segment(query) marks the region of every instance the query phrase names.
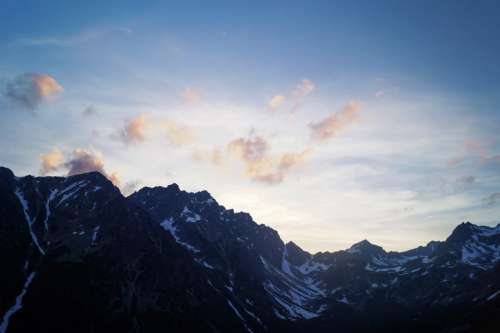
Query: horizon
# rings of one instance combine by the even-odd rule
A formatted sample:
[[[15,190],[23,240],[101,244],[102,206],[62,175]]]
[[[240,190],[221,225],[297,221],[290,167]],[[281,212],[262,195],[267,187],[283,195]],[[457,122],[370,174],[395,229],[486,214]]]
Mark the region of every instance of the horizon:
[[[457,1],[402,3],[388,1],[359,3],[318,1],[312,3],[256,2],[252,4],[221,1],[208,6],[196,0],[174,5],[153,1],[138,4],[133,1],[77,4],[60,1],[44,3],[6,0],[0,18],[0,128],[0,164],[18,174],[40,176],[68,176],[96,170],[113,182],[125,196],[140,188],[175,183],[187,192],[208,191],[222,206],[250,214],[257,223],[273,227],[285,242],[292,241],[311,253],[342,250],[365,238],[389,251],[403,251],[446,238],[456,226],[465,221],[492,227],[500,223],[500,42],[496,35],[500,28],[498,17],[500,6],[493,1]]]

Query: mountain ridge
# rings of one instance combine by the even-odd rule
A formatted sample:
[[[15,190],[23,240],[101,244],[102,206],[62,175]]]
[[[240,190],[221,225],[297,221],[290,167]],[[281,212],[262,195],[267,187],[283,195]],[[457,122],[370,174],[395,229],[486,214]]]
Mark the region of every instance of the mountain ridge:
[[[403,252],[386,252],[383,248],[363,240],[344,250],[311,254],[292,242],[284,243],[275,229],[254,222],[250,214],[227,209],[221,205],[206,191],[192,193],[181,190],[175,183],[165,187],[144,187],[125,198],[104,176],[95,172],[67,177],[17,177],[8,169],[0,167],[0,258],[6,268],[0,288],[0,311],[4,332],[33,330],[41,322],[46,332],[62,332],[74,321],[81,322],[80,332],[119,330],[134,332],[154,332],[161,328],[170,328],[174,331],[196,330],[210,332],[282,332],[328,331],[333,324],[341,332],[356,332],[412,330],[440,331],[465,327],[463,331],[484,327],[492,321],[485,314],[499,311],[500,269],[500,226],[486,227],[462,222],[445,241],[437,241]],[[19,298],[22,306],[16,307]]]

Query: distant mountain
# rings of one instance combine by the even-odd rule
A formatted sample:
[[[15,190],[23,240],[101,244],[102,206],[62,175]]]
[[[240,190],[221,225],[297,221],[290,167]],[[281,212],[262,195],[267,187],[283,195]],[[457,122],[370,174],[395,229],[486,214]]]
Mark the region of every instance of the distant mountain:
[[[222,206],[207,192],[187,193],[174,184],[164,187],[144,188],[126,198],[103,176],[97,172],[68,177],[17,177],[8,169],[0,167],[0,332],[294,332],[492,332],[499,329],[497,317],[500,313],[500,225],[494,228],[461,223],[444,242],[433,242],[406,252],[386,252],[383,248],[364,240],[343,251],[310,254],[292,242],[284,244],[275,229],[255,223],[249,214],[235,212]]]

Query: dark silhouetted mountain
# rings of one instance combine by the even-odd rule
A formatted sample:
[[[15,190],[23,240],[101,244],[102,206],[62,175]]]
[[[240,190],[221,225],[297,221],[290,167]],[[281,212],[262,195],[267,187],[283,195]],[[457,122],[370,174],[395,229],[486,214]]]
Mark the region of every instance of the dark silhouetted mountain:
[[[464,223],[458,226],[446,240],[403,252],[387,252],[381,247],[364,240],[343,251],[310,254],[292,242],[284,244],[276,231],[269,227],[255,223],[249,214],[235,212],[222,206],[207,192],[187,193],[174,184],[164,187],[144,188],[126,198],[103,176],[96,172],[68,177],[17,177],[8,169],[0,167],[0,258],[2,265],[0,284],[0,332],[260,332],[465,332],[496,331],[500,305],[500,226],[488,227]]]

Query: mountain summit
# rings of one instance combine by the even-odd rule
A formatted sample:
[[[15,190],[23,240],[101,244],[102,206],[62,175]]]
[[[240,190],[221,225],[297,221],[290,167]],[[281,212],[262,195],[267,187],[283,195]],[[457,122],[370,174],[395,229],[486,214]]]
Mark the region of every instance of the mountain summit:
[[[0,259],[2,263],[0,290],[0,332],[193,332],[331,332],[401,332],[463,332],[484,331],[496,324],[496,314],[500,314],[500,226],[488,227],[467,223],[459,225],[445,241],[434,241],[425,246],[403,252],[387,252],[382,248],[364,240],[343,251],[310,254],[292,242],[285,244],[276,231],[267,226],[255,223],[249,214],[235,212],[222,206],[206,191],[191,193],[182,191],[176,183],[165,187],[144,188],[125,198],[104,176],[96,172],[67,177],[17,177],[8,169],[0,167]]]

